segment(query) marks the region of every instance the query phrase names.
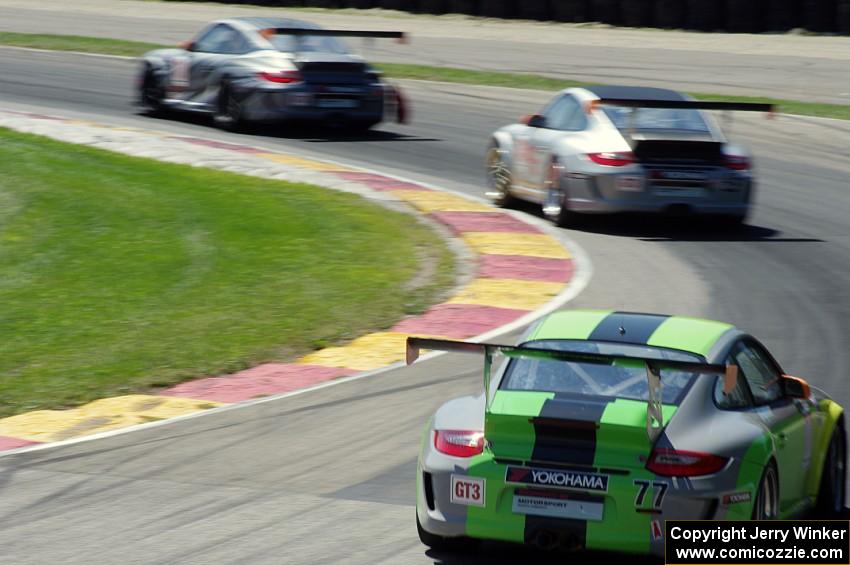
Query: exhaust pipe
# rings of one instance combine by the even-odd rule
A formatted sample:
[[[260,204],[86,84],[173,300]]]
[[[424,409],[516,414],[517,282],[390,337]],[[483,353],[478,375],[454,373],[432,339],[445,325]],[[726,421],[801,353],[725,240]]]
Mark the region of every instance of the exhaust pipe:
[[[553,551],[561,545],[561,541],[559,536],[553,532],[546,530],[539,530],[533,538],[533,545],[541,550],[548,551]]]

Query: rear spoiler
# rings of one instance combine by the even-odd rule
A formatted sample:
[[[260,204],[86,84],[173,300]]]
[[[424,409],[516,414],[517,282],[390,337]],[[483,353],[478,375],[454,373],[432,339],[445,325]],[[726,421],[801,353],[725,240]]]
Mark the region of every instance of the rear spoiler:
[[[773,113],[776,105],[768,103],[729,102],[715,101],[667,100],[651,100],[608,98],[602,98],[597,100],[590,101],[587,106],[588,113],[600,105],[605,105],[638,108],[684,109],[699,110],[744,111]]]
[[[724,394],[732,393],[737,383],[738,368],[734,365],[711,364],[650,358],[648,357],[553,350],[529,347],[426,338],[408,337],[406,345],[406,365],[414,363],[418,358],[422,349],[484,354],[485,360],[484,372],[485,408],[489,410],[490,396],[490,374],[493,356],[497,354],[512,358],[533,358],[585,363],[610,365],[615,361],[622,361],[645,364],[647,371],[648,396],[647,419],[647,433],[650,439],[654,440],[663,428],[661,371],[665,369],[677,370],[700,374],[724,376]]]
[[[405,33],[398,31],[374,31],[352,30],[315,29],[297,28],[271,28],[263,32],[272,32],[279,35],[316,36],[352,37],[367,38],[375,38],[396,39],[403,43],[407,43],[407,37]]]

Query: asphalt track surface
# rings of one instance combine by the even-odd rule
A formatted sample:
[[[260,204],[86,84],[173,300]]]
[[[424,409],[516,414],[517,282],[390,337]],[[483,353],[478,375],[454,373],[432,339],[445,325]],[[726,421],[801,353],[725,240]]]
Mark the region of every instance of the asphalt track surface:
[[[697,92],[747,94],[836,103],[850,103],[850,79],[846,73],[850,60],[850,37],[813,37],[782,34],[715,34],[641,30],[610,30],[537,22],[507,22],[495,20],[469,20],[458,16],[428,17],[399,17],[386,12],[307,12],[282,9],[182,2],[139,2],[120,0],[0,0],[0,31],[65,34],[120,38],[172,45],[192,37],[209,20],[235,16],[280,14],[316,22],[330,28],[398,29],[409,32],[412,43],[400,46],[391,41],[378,41],[365,45],[356,39],[348,42],[373,60],[504,71],[540,73],[577,80],[665,86]]]
[[[414,366],[296,396],[106,439],[0,459],[0,563],[399,563],[522,562],[529,554],[495,545],[484,547],[479,555],[451,556],[428,551],[418,543],[414,525],[414,466],[421,428],[432,411],[446,398],[479,389],[478,359],[446,355]],[[850,331],[850,194],[850,125],[843,122],[780,117],[772,121],[749,117],[736,120],[732,135],[757,153],[761,185],[755,212],[748,227],[734,234],[662,219],[602,220],[569,235],[589,253],[595,267],[591,285],[569,306],[629,309],[707,316],[731,321],[761,337],[790,374],[806,377],[850,406],[848,335]],[[130,61],[4,49],[0,51],[0,106],[25,108],[255,144],[370,166],[477,194],[482,190],[481,161],[489,132],[546,99],[539,93],[410,82],[406,86],[416,106],[413,125],[387,125],[366,136],[342,139],[332,132],[265,130],[252,135],[225,134],[198,120],[162,121],[133,115],[127,101],[134,68]]]

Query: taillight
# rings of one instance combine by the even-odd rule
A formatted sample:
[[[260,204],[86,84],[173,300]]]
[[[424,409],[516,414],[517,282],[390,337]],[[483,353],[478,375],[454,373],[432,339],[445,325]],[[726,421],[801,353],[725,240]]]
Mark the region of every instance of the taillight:
[[[288,71],[270,72],[259,72],[258,76],[264,80],[275,83],[282,84],[289,84],[301,82],[302,78],[301,73],[293,69]]]
[[[629,165],[634,163],[634,154],[631,152],[604,152],[600,153],[591,153],[586,156],[593,162],[600,165],[617,167]]]
[[[724,154],[724,164],[727,169],[741,171],[751,169],[751,163],[749,157],[742,155]]]
[[[484,433],[479,431],[459,430],[436,430],[434,440],[435,448],[440,452],[451,456],[460,457],[471,457],[482,453],[484,446]]]
[[[688,477],[713,474],[721,470],[727,463],[727,458],[705,453],[668,449],[656,449],[652,454],[646,468],[658,475],[680,477]]]

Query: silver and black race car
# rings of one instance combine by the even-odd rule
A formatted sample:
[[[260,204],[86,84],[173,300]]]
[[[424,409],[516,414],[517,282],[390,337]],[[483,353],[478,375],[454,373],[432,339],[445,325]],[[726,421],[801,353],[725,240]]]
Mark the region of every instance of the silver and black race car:
[[[681,93],[666,89],[622,86],[596,86],[567,89],[557,94],[540,113],[525,117],[521,122],[501,128],[492,135],[486,160],[490,188],[487,194],[497,204],[506,205],[513,197],[541,204],[546,215],[561,225],[569,225],[581,218],[576,214],[622,212],[661,212],[709,214],[734,224],[744,222],[751,204],[755,184],[749,154],[742,148],[728,142],[720,127],[706,110],[772,112],[770,104],[696,101]]]
[[[594,310],[577,310],[552,313],[530,329],[518,346],[408,337],[408,364],[416,360],[420,349],[476,353],[484,357],[483,394],[452,399],[439,408],[424,428],[417,468],[417,524],[421,541],[434,548],[449,548],[476,540],[498,540],[529,544],[548,549],[589,549],[663,555],[665,520],[787,519],[814,509],[819,516],[836,517],[843,513],[846,493],[846,434],[842,407],[822,391],[798,378],[788,376],[760,341],[727,323],[686,317]],[[497,354],[507,358],[500,368],[493,364]]]
[[[154,50],[144,55],[137,83],[139,103],[152,112],[170,109],[212,114],[216,124],[227,129],[235,129],[247,122],[305,121],[341,125],[355,129],[367,129],[389,118],[404,123],[407,118],[407,107],[400,88],[388,83],[359,56],[350,52],[338,37],[388,38],[405,39],[402,32],[327,30],[307,22],[289,19],[244,17],[217,21],[210,24],[193,39],[175,48]]]

